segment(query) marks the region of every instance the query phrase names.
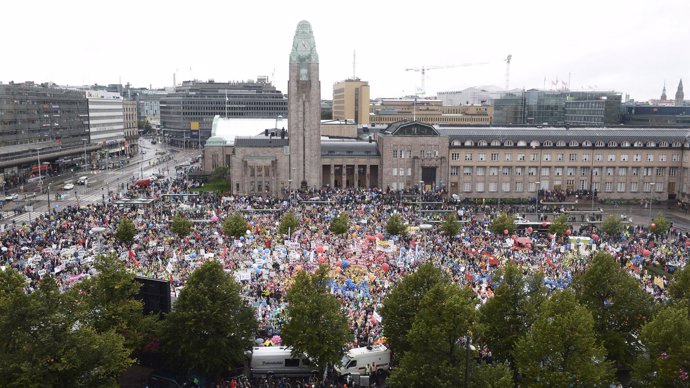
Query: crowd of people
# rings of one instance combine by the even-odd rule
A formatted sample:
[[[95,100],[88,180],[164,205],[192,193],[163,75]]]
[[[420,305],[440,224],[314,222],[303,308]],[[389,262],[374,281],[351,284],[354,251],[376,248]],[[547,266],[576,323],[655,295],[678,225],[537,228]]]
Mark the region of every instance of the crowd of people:
[[[421,212],[413,202],[414,193],[408,196],[376,189],[327,190],[291,193],[286,199],[267,196],[223,196],[207,193],[190,193],[191,183],[183,178],[167,178],[142,187],[131,182],[123,196],[154,198],[153,204],[136,207],[122,206],[109,199],[97,204],[68,208],[39,216],[31,222],[12,226],[1,234],[0,265],[18,270],[28,278],[26,292],[33,292],[41,278],[53,275],[64,290],[80,280],[96,274],[93,264],[95,255],[113,251],[137,275],[170,281],[173,293],[179,293],[191,272],[207,260],[219,260],[241,285],[243,296],[256,310],[263,338],[279,338],[281,325],[285,318],[286,296],[293,277],[300,271],[311,271],[323,263],[331,268],[330,290],[341,302],[352,328],[351,346],[373,345],[382,341],[380,309],[386,296],[404,276],[414,272],[421,262],[432,262],[451,276],[454,282],[473,289],[481,305],[493,296],[496,272],[508,261],[514,261],[526,273],[543,272],[548,289],[566,288],[575,274],[584,269],[591,254],[596,251],[610,252],[640,285],[658,300],[664,299],[667,279],[654,276],[645,266],[654,262],[669,271],[686,264],[684,253],[690,245],[690,236],[673,229],[661,236],[655,236],[644,226],[629,225],[619,239],[604,239],[596,229],[587,225],[573,228],[571,235],[554,237],[543,231],[522,228],[514,235],[491,232],[490,223],[503,210],[517,212],[519,208],[463,205],[441,193],[426,193],[422,198],[426,202]],[[223,218],[240,211],[248,221],[248,231],[238,240],[225,236],[222,227]],[[457,236],[446,236],[433,227],[449,210],[457,213],[462,229]],[[119,242],[113,234],[123,217],[133,220],[137,230],[133,243]],[[394,213],[400,214],[410,227],[406,237],[389,236],[385,224]],[[180,212],[193,221],[192,232],[180,240],[171,229],[171,220]],[[328,232],[331,220],[340,213],[346,213],[350,220],[349,231],[342,236]],[[300,221],[300,226],[286,235],[278,232],[280,217],[291,210]],[[568,199],[567,193],[554,193],[558,199]]]

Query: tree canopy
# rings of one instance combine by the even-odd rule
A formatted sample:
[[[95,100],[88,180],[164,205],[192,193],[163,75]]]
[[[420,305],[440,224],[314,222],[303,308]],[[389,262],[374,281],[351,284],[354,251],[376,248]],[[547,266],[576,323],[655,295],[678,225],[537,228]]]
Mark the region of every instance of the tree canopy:
[[[289,234],[293,233],[299,226],[299,222],[297,218],[292,211],[287,211],[281,218],[279,226],[279,233],[283,234]]]
[[[182,238],[186,236],[190,233],[192,225],[191,221],[182,214],[180,212],[174,216],[171,226],[171,230],[179,237]]]
[[[602,231],[604,231],[608,236],[613,237],[619,237],[621,232],[623,229],[623,224],[619,216],[613,215],[608,215],[603,221],[600,227]]]
[[[329,229],[333,234],[339,235],[343,234],[347,232],[349,228],[349,216],[344,212],[334,217],[330,224]]]
[[[493,219],[489,229],[496,234],[502,235],[505,234],[506,229],[511,236],[516,230],[515,220],[513,215],[503,212]]]
[[[402,216],[398,213],[395,213],[390,216],[387,222],[386,229],[387,233],[393,235],[404,236],[407,232],[407,226],[404,224]]]
[[[231,368],[243,363],[245,350],[250,348],[257,326],[254,309],[247,305],[241,297],[240,288],[232,275],[225,272],[221,264],[215,261],[207,261],[194,271],[189,277],[174,306],[173,311],[164,319],[161,338],[161,349],[173,364],[188,371],[193,371],[213,380],[220,378]]]
[[[440,224],[440,228],[443,233],[448,236],[454,236],[458,234],[461,228],[460,222],[458,222],[457,217],[455,213],[449,213]]]
[[[126,217],[122,218],[117,228],[115,233],[115,237],[119,240],[127,243],[132,242],[133,238],[136,234],[136,229],[133,221]]]
[[[230,237],[237,238],[245,235],[248,225],[246,220],[241,214],[237,212],[230,215],[224,220],[223,225],[223,233]]]
[[[561,214],[555,218],[549,226],[549,232],[556,235],[560,237],[564,236],[566,232],[569,228],[568,221],[568,214]]]
[[[281,333],[284,344],[291,347],[293,355],[297,356],[305,354],[309,356],[322,371],[329,365],[334,365],[341,361],[344,347],[351,336],[346,315],[342,310],[340,302],[330,293],[328,286],[330,277],[328,267],[321,264],[314,274],[310,274],[306,271],[300,271],[295,278],[287,294],[288,305],[286,309],[287,322],[283,326]]]
[[[671,221],[666,218],[663,213],[659,212],[653,219],[649,226],[651,232],[658,235],[666,233],[670,229],[671,225]]]

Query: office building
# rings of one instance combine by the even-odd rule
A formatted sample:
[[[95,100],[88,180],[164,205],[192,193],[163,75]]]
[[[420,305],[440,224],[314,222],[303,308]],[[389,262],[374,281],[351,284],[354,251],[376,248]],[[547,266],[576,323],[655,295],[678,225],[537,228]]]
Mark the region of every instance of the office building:
[[[134,100],[123,100],[124,124],[125,146],[125,153],[131,156],[135,155],[139,152],[138,143],[139,136],[137,118],[137,102]]]
[[[108,152],[108,157],[116,157],[125,153],[124,112],[123,103],[123,99],[119,93],[99,90],[86,90],[85,95],[88,100],[89,120],[90,138],[92,144],[102,144],[104,152]]]
[[[365,125],[369,124],[370,98],[370,91],[368,82],[357,79],[347,79],[347,80],[333,84],[332,118],[335,120],[351,120],[355,123]]]
[[[408,98],[388,99],[378,99],[371,106],[370,123],[375,126],[385,125],[407,120],[414,120],[432,124],[455,125],[490,125],[492,122],[493,108],[489,106],[444,106],[441,100],[430,98],[421,98],[412,97]]]

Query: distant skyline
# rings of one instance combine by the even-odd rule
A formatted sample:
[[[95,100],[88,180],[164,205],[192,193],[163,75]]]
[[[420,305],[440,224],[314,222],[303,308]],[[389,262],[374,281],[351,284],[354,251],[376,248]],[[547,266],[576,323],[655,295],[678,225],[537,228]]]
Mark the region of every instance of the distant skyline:
[[[322,99],[331,99],[333,83],[355,76],[370,83],[372,98],[411,95],[421,86],[420,72],[404,71],[408,68],[488,62],[484,65],[428,70],[426,82],[427,95],[485,85],[505,86],[506,67],[504,58],[511,53],[510,88],[554,88],[556,80],[560,89],[570,80],[570,90],[615,90],[639,101],[659,98],[665,81],[669,99],[673,98],[680,78],[690,83],[690,28],[688,24],[690,4],[687,0],[662,0],[652,3],[640,0],[581,1],[564,3],[545,0],[522,2],[496,0],[472,3],[431,0],[420,3],[352,0],[341,4],[306,1],[221,2],[206,0],[191,2],[126,0],[109,2],[78,0],[52,1],[39,0],[27,2],[10,1],[3,5],[3,57],[0,61],[0,82],[54,82],[61,85],[81,85],[118,83],[157,88],[172,86],[174,72],[178,83],[187,80],[240,81],[267,75],[278,89],[287,94],[288,60],[295,28],[300,20],[310,21],[319,55]],[[353,50],[356,54],[356,66],[353,71]]]

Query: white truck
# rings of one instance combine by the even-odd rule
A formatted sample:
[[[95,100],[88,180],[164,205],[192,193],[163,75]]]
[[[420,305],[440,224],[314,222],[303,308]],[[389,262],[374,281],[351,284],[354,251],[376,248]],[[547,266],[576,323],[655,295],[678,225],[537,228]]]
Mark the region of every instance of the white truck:
[[[305,356],[300,358],[296,358],[291,355],[291,348],[282,346],[272,346],[268,347],[254,347],[251,352],[250,365],[251,373],[254,378],[262,378],[267,376],[284,377],[309,377],[318,373],[318,368]]]
[[[342,376],[362,376],[366,375],[367,365],[371,366],[373,363],[377,374],[384,374],[388,373],[390,366],[390,350],[383,345],[376,345],[351,349],[344,355],[340,365],[336,367],[336,371]]]

